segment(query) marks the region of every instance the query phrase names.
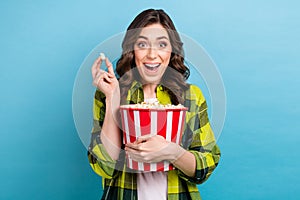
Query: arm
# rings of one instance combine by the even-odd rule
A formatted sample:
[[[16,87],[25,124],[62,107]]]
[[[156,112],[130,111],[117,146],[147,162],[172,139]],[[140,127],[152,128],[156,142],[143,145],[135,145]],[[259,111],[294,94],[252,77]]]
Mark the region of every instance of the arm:
[[[214,134],[211,128],[208,117],[207,110],[207,105],[204,97],[201,91],[198,87],[191,85],[189,94],[185,97],[196,105],[191,105],[196,109],[193,111],[191,110],[186,117],[186,124],[184,133],[183,138],[183,146],[187,146],[187,151],[193,154],[195,159],[196,166],[195,167],[195,176],[190,176],[183,170],[179,171],[179,176],[184,179],[198,184],[205,182],[212,173],[218,164],[221,155],[218,147],[215,140]]]
[[[92,68],[93,83],[98,89],[95,94],[94,100],[93,111],[93,121],[94,119],[91,141],[88,154],[89,160],[92,167],[95,172],[100,175],[108,178],[111,177],[117,160],[119,156],[121,145],[121,141],[120,130],[118,126],[118,120],[119,94],[119,87],[118,82],[114,75],[112,65],[106,58],[106,64],[108,68],[108,72],[101,70],[99,66],[101,65],[101,60],[99,57],[95,62]]]
[[[106,178],[111,178],[113,173],[114,167],[116,163],[109,155],[104,146],[101,140],[101,138],[102,128],[105,116],[105,109],[106,111],[105,104],[105,95],[101,92],[97,90],[94,97],[93,110],[93,125],[91,137],[91,140],[88,151],[88,157],[90,164],[92,168],[97,174]]]
[[[105,59],[107,68],[108,68],[108,72],[100,69],[101,63],[101,56],[95,62],[92,68],[93,83],[105,96],[105,115],[100,137],[103,144],[105,148],[113,160],[117,160],[118,158],[121,146],[121,139],[119,125],[119,116],[118,109],[120,105],[120,92],[118,80],[116,79],[111,62],[107,58]]]
[[[113,160],[117,160],[118,159],[121,147],[121,137],[119,125],[119,121],[118,121],[120,118],[118,110],[119,104],[115,103],[117,101],[113,99],[107,99],[106,97],[106,107],[104,120],[100,137],[103,144],[106,150],[109,154],[110,156]]]
[[[218,147],[215,142],[212,132],[211,133],[208,129],[207,131],[209,132],[202,132],[199,134],[197,134],[193,137],[196,138],[192,141],[192,145],[188,148],[187,152],[193,154],[195,161],[194,175],[190,176],[186,171],[178,166],[178,168],[182,171],[179,171],[179,176],[187,181],[190,181],[198,184],[202,183],[206,180],[207,180],[217,166],[220,158],[220,151]],[[182,156],[177,160],[184,165],[184,162],[183,157],[185,156]],[[199,142],[201,140],[196,140],[200,138],[204,139],[202,137],[207,138]],[[175,166],[179,163],[174,162]],[[210,126],[209,124],[206,126]]]

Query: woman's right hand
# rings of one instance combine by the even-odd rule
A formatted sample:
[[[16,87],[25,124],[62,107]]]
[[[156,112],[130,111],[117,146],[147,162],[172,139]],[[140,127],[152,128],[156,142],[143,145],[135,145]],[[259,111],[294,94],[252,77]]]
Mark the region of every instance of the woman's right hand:
[[[105,62],[108,70],[107,72],[100,68],[102,61],[100,57],[100,55],[95,61],[91,69],[93,80],[93,85],[97,87],[99,90],[105,94],[106,98],[112,99],[112,98],[114,94],[118,94],[120,93],[119,84],[117,79],[115,76],[113,66],[111,62],[110,62],[108,58],[105,58]]]
[[[101,69],[102,60],[101,60],[100,55],[95,61],[91,69],[92,76],[93,80],[93,85],[104,94],[106,98],[105,103],[105,115],[103,123],[101,129],[101,133],[100,135],[101,141],[109,155],[113,160],[117,160],[120,153],[121,143],[119,123],[119,119],[120,119],[118,110],[120,103],[120,93],[119,82],[115,76],[113,66],[111,62],[110,62],[108,58],[104,59],[108,70]]]

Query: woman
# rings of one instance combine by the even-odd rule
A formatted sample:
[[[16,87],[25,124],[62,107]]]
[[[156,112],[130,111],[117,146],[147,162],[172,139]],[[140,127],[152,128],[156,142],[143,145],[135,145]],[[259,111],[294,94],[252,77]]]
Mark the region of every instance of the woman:
[[[123,53],[117,64],[116,71],[120,79],[116,78],[111,62],[106,58],[105,62],[108,70],[104,71],[100,67],[102,62],[100,57],[96,60],[92,67],[93,84],[97,87],[94,100],[94,123],[91,142],[88,155],[91,166],[96,173],[103,177],[104,192],[102,199],[201,199],[197,186],[208,178],[219,162],[220,153],[208,120],[206,100],[197,86],[188,84],[185,82],[189,75],[189,70],[184,64],[182,42],[170,17],[162,10],[149,9],[140,13],[132,22],[128,28],[122,44]],[[139,138],[136,142],[124,145],[118,119],[120,119],[118,108],[122,104],[135,104],[145,101],[152,102],[154,98],[162,104],[182,104],[188,108],[181,145],[166,141],[163,137],[146,135]],[[176,169],[166,172],[158,172],[138,173],[126,167],[125,153],[134,160],[148,163],[166,160],[171,162]]]

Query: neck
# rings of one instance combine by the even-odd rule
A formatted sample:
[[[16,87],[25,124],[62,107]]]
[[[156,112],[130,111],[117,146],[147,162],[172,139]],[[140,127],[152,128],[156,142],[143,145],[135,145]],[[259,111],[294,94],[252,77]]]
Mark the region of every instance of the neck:
[[[156,90],[157,84],[145,84],[147,85],[143,85],[144,98],[146,99],[149,98],[156,98]]]

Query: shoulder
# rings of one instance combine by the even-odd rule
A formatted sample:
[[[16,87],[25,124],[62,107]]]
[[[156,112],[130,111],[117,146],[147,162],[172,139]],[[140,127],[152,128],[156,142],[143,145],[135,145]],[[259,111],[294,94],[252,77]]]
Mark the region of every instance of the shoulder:
[[[186,90],[185,99],[185,106],[189,108],[189,112],[201,112],[207,110],[207,104],[204,96],[201,90],[198,86],[191,84],[190,85],[188,90]]]
[[[205,98],[201,90],[197,85],[191,84],[190,84],[189,88],[186,92],[186,99],[195,101],[199,104],[203,104],[201,103],[205,102]]]

